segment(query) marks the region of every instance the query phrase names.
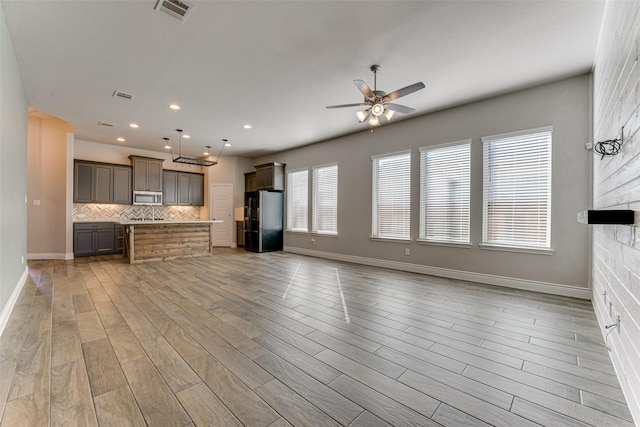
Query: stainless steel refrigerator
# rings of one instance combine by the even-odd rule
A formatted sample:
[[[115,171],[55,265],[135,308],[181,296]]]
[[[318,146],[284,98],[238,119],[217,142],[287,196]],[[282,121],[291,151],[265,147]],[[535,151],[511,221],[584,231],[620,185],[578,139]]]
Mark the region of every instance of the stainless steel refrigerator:
[[[283,249],[283,213],[284,201],[282,192],[259,190],[258,191],[245,193],[245,249],[250,251],[257,252],[279,251]]]

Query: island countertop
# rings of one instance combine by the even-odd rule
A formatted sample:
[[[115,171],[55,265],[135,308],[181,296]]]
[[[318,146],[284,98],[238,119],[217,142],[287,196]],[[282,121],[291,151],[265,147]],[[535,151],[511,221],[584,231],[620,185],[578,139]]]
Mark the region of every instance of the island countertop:
[[[114,221],[115,224],[122,225],[139,225],[152,224],[156,225],[167,224],[193,224],[216,223],[221,223],[224,221],[215,219],[211,220],[170,220],[158,219],[154,220],[148,219],[143,220],[134,220]]]

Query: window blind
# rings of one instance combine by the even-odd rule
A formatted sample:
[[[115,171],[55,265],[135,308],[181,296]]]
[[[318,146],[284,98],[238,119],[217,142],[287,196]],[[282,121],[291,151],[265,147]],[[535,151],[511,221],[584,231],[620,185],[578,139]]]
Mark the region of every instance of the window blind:
[[[406,239],[410,239],[410,204],[411,156],[410,152],[406,152],[382,156],[372,157],[372,186],[373,190],[372,199],[373,203],[372,210],[372,237]]]
[[[313,170],[313,202],[312,225],[312,231],[316,233],[333,234],[337,234],[337,225],[338,165],[331,165],[329,166],[315,167]]]
[[[421,186],[420,195],[421,199],[420,218],[420,238],[427,240],[457,243],[469,243],[470,217],[470,153],[471,141],[469,140],[442,146],[420,149],[420,172]]]
[[[552,127],[529,131],[483,138],[483,243],[496,245],[550,248],[551,186],[551,167]]]
[[[287,230],[291,231],[304,232],[308,232],[308,170],[301,170],[287,173]]]

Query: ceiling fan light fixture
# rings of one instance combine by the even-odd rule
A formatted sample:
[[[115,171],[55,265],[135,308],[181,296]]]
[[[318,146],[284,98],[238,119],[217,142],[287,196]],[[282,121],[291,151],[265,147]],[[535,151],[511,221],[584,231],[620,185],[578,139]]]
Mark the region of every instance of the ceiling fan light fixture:
[[[384,112],[384,116],[386,117],[387,121],[389,121],[391,120],[395,113],[395,111],[387,109]]]
[[[356,112],[356,116],[357,116],[359,122],[361,123],[366,120],[368,110],[364,110]]]
[[[383,114],[384,110],[384,106],[380,103],[374,103],[371,108],[372,114],[373,116],[378,117]]]
[[[372,115],[368,122],[370,126],[380,126],[379,120],[377,116],[373,115]]]

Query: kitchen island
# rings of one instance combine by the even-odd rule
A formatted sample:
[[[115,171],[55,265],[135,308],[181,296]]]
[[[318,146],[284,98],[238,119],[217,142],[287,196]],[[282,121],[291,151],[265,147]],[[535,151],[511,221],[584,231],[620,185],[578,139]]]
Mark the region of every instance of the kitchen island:
[[[130,263],[136,263],[208,255],[212,254],[213,224],[223,222],[219,220],[131,220],[116,223],[124,226],[124,255]]]

